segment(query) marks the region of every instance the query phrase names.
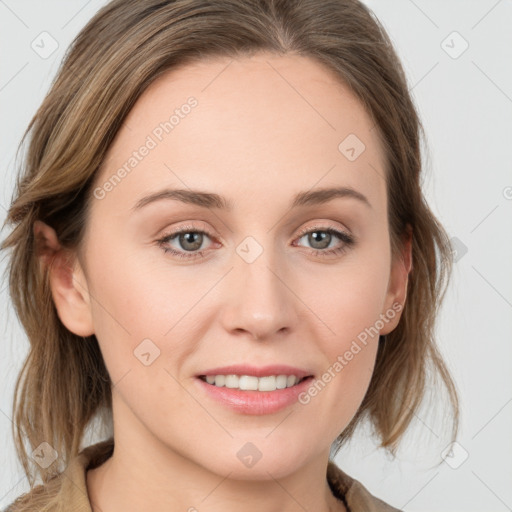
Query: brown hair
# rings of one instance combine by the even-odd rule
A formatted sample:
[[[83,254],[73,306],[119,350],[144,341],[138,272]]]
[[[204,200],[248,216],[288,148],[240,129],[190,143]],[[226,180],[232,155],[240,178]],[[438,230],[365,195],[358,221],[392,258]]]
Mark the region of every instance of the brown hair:
[[[409,226],[412,230],[412,269],[409,276],[408,295],[399,324],[393,332],[380,339],[374,373],[361,407],[335,443],[336,451],[349,439],[363,418],[369,418],[382,446],[394,455],[402,437],[422,402],[431,372],[440,376],[448,392],[454,415],[451,437],[456,438],[459,418],[457,391],[434,340],[434,322],[448,283],[452,265],[449,238],[427,205],[421,190],[420,137],[423,131],[400,63],[388,37],[373,13],[358,0],[218,0],[209,3],[202,0],[114,0],[100,10],[73,41],[49,92],[28,127],[22,142],[31,137],[6,221],[16,225],[1,247],[12,249],[9,271],[9,287],[16,311],[30,341],[30,351],[16,383],[13,411],[16,450],[32,487],[31,460],[24,446],[24,436],[33,450],[44,440],[56,449],[65,465],[79,450],[85,430],[100,411],[111,412],[111,383],[95,335],[83,338],[68,331],[58,318],[48,281],[48,269],[39,266],[32,227],[37,218],[54,227],[62,245],[79,256],[91,199],[91,184],[122,122],[144,90],[159,76],[176,66],[211,57],[240,58],[262,51],[280,55],[293,54],[311,57],[335,73],[357,96],[373,119],[385,147],[389,221],[392,252],[396,258]],[[53,476],[52,467],[46,470],[33,464],[45,483]]]

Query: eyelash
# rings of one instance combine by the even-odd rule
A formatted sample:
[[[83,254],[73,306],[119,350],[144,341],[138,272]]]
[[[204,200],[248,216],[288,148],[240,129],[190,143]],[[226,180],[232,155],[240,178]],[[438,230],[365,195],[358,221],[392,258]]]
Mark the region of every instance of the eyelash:
[[[326,257],[343,254],[344,252],[355,244],[355,239],[350,235],[342,231],[327,227],[322,227],[321,226],[301,230],[298,235],[298,239],[312,232],[319,232],[328,233],[337,237],[345,244],[340,247],[329,249],[312,249],[310,253],[314,256]],[[208,230],[189,227],[185,227],[177,231],[167,234],[163,237],[157,240],[157,242],[164,252],[183,259],[194,259],[204,257],[205,250],[188,254],[165,246],[165,243],[179,235],[185,233],[197,233],[204,234],[213,239],[214,237]]]

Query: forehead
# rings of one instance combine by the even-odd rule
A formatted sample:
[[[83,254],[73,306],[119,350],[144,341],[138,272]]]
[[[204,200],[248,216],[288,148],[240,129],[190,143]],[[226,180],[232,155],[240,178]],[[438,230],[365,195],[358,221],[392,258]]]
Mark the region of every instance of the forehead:
[[[95,184],[102,186],[117,173],[123,176],[109,189],[108,198],[129,209],[142,192],[157,191],[164,186],[213,190],[231,198],[245,193],[256,194],[271,201],[283,189],[290,197],[296,192],[311,188],[344,184],[356,188],[377,202],[384,191],[384,157],[377,130],[361,103],[331,71],[313,59],[301,56],[258,55],[237,59],[217,58],[186,64],[170,70],[153,82],[138,100],[125,120],[108,152]]]

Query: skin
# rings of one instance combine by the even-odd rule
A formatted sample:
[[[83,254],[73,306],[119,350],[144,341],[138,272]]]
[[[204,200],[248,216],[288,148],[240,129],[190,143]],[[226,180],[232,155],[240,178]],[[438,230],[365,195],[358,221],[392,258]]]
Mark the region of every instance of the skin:
[[[387,215],[384,154],[375,128],[357,98],[322,65],[306,57],[261,55],[236,60],[216,59],[170,71],[153,83],[136,103],[114,141],[95,181],[99,187],[142,145],[154,128],[193,95],[199,103],[105,198],[93,200],[82,252],[74,260],[59,244],[53,229],[38,220],[33,227],[45,262],[53,261],[50,285],[59,316],[69,330],[81,336],[96,335],[113,382],[114,454],[107,462],[86,474],[89,495],[94,511],[179,510],[237,511],[250,511],[346,510],[332,494],[325,479],[330,445],[354,416],[367,390],[374,367],[379,337],[374,337],[306,406],[298,403],[275,413],[257,416],[239,413],[212,400],[199,388],[195,375],[209,368],[244,362],[259,366],[278,363],[309,369],[318,378],[350,347],[353,340],[397,303],[405,303],[410,262],[410,245],[405,246],[402,259],[392,260]],[[133,213],[131,209],[141,197],[168,187],[198,189],[223,195],[234,204],[230,212],[167,200],[156,201]],[[186,260],[165,253],[156,241],[174,229],[207,228],[214,236],[203,235],[204,257]],[[333,186],[351,187],[365,195],[371,206],[349,196],[291,210],[288,204],[297,192]],[[336,256],[313,255],[314,249],[325,250],[319,241],[299,234],[300,228],[330,228],[350,233],[357,241]],[[351,132],[364,142],[366,149],[354,162],[349,161],[337,147]],[[142,364],[132,351],[148,337],[161,352],[150,366]],[[235,251],[247,236],[253,237],[264,251],[250,264]],[[235,454],[248,442],[255,444],[263,457],[248,469]],[[389,334],[399,322],[399,312],[379,332]],[[186,246],[176,238],[166,245],[186,254]],[[328,249],[346,245],[334,235]]]

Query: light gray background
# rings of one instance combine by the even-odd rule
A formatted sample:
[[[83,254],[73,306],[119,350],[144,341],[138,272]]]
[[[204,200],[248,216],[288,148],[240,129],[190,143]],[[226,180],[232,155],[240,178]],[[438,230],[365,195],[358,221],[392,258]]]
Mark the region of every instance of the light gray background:
[[[405,67],[411,89],[429,138],[424,189],[433,209],[460,250],[438,327],[439,343],[459,388],[462,407],[461,435],[451,457],[441,458],[448,443],[447,432],[442,430],[442,408],[436,416],[425,410],[417,415],[397,460],[388,459],[363,431],[336,459],[337,464],[384,500],[409,512],[432,511],[498,512],[512,510],[512,260],[512,2],[508,0],[452,0],[366,0],[390,34]],[[4,220],[11,197],[15,177],[14,156],[21,135],[41,102],[69,42],[105,1],[68,0],[39,2],[35,0],[0,0],[0,157],[2,177],[0,200],[0,221]],[[29,345],[14,313],[4,281],[0,286],[2,353],[0,364],[0,450],[3,458],[0,467],[0,507],[5,506],[28,487],[15,456],[11,434],[11,404],[14,381]],[[42,48],[40,33],[47,31],[59,44],[55,52],[44,59],[30,47],[33,40]],[[434,395],[432,402],[442,406],[447,397]],[[51,51],[51,41],[46,38],[45,51]],[[0,270],[6,268],[4,254]],[[466,42],[470,46],[459,56]]]

